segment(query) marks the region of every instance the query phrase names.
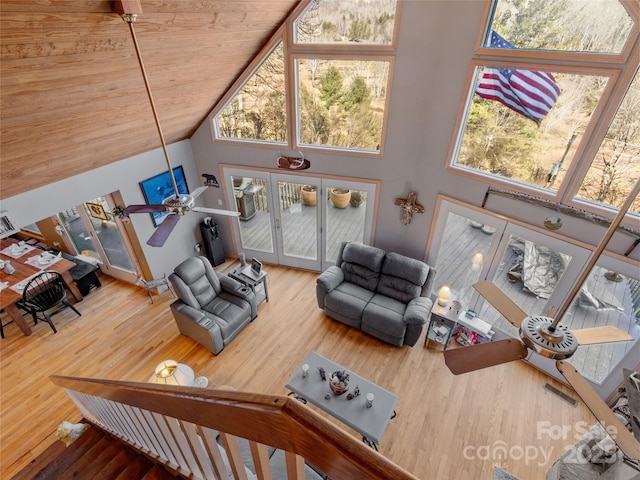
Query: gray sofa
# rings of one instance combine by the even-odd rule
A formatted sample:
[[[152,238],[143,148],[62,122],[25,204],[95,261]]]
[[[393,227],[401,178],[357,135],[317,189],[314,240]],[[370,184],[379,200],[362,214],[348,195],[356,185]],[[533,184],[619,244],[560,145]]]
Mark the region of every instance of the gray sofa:
[[[330,267],[318,277],[316,289],[318,306],[330,317],[396,346],[415,345],[430,315],[432,304],[430,297],[436,271],[423,262],[395,253],[386,253],[381,249],[359,243],[343,242],[339,251],[336,265]]]
[[[255,295],[251,289],[228,277],[215,272],[208,259],[202,256],[187,259],[175,268],[169,279],[178,298],[170,307],[180,332],[201,344],[216,355],[250,322],[257,316],[257,304]]]

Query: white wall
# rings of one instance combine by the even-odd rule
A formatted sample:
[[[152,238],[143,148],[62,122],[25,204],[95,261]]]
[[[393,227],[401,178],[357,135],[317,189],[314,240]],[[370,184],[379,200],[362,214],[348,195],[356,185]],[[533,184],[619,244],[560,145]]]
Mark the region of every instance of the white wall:
[[[139,185],[140,181],[167,170],[165,159],[161,149],[156,149],[31,191],[26,193],[1,200],[0,209],[9,211],[16,225],[22,226],[30,224],[100,196],[119,190],[126,205],[146,203]],[[201,240],[197,224],[205,215],[193,213],[183,217],[163,248],[149,247],[145,242],[155,232],[150,214],[135,214],[130,217],[143,248],[154,277],[158,277],[171,272],[180,261],[194,254],[194,245]],[[173,166],[183,165],[188,186],[192,190],[202,184],[202,180],[197,174],[189,140],[169,145],[168,150]]]

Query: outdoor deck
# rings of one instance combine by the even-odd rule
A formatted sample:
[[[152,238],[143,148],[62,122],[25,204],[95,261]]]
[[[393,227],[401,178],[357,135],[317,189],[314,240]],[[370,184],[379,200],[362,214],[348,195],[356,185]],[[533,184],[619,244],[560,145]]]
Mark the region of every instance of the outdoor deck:
[[[304,205],[300,202],[295,202],[282,209],[281,221],[283,242],[283,248],[286,255],[309,259],[318,259],[316,239],[318,208]],[[364,233],[364,219],[366,211],[366,202],[356,208],[349,206],[343,209],[333,207],[331,203],[327,198],[326,212],[328,233],[326,237],[327,259],[334,262],[337,257],[338,250],[342,241],[355,241],[362,242]],[[274,252],[271,233],[274,225],[270,225],[270,216],[268,211],[257,209],[256,213],[250,220],[240,221],[240,230],[243,248],[266,252]]]

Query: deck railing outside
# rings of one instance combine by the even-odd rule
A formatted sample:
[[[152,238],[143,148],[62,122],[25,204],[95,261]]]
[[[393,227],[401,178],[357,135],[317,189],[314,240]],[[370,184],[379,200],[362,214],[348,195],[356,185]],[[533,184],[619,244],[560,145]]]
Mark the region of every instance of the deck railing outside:
[[[196,479],[227,479],[229,469],[236,480],[249,478],[241,453],[239,439],[243,438],[248,441],[256,477],[260,479],[273,479],[269,458],[268,446],[284,451],[287,479],[305,479],[305,462],[333,480],[348,479],[415,479],[415,477],[337,427],[298,401],[290,397],[256,394],[223,389],[210,389],[52,376],[54,384],[63,387],[79,409],[86,420],[183,476]]]

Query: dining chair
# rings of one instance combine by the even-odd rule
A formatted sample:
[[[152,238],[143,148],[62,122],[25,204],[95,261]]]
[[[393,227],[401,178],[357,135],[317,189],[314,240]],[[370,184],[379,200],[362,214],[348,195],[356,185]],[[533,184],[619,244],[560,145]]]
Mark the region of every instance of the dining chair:
[[[20,305],[32,315],[35,325],[39,320],[46,321],[55,333],[58,333],[50,317],[68,307],[72,309],[77,315],[81,316],[80,312],[67,300],[65,286],[62,277],[58,272],[52,271],[44,271],[31,279],[25,287]],[[38,318],[38,314],[42,314],[42,318]],[[55,310],[49,313],[54,307]]]
[[[14,322],[13,321],[13,320],[8,321],[7,323],[3,323],[4,319],[3,318],[4,309],[3,309],[1,310],[0,311],[0,338],[5,338],[4,331],[4,327]]]

